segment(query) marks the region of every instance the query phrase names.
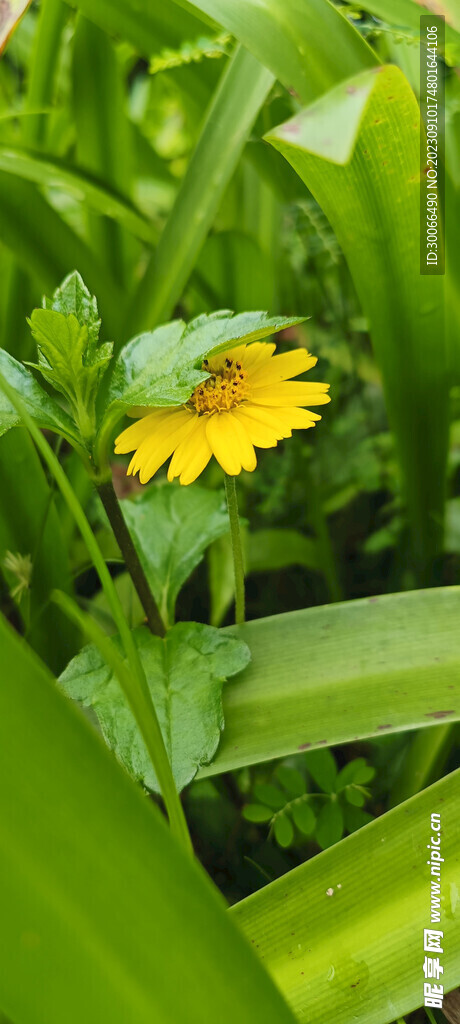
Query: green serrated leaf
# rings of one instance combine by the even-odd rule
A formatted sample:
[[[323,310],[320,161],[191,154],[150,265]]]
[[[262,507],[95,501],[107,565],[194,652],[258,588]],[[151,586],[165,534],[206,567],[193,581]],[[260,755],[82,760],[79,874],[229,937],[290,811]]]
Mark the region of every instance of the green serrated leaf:
[[[316,818],[310,805],[304,801],[292,805],[291,811],[294,822],[299,831],[305,835],[311,835],[314,831],[316,823]]]
[[[35,309],[32,313],[29,323],[38,347],[39,362],[36,367],[53,387],[64,395],[70,403],[83,433],[91,433],[91,426],[87,426],[87,418],[92,422],[94,413],[94,404],[99,383],[106,370],[112,354],[112,343],[96,344],[96,326],[94,322],[81,324],[74,313],[67,315],[52,309]]]
[[[67,317],[72,314],[81,326],[86,325],[88,332],[88,338],[91,345],[95,345],[98,339],[101,321],[99,317],[96,297],[91,295],[81,276],[77,271],[73,271],[64,280],[54,293],[52,299],[44,298],[44,308],[58,312]]]
[[[124,516],[137,548],[164,622],[169,625],[174,619],[175,605],[179,591],[195,567],[201,562],[205,550],[213,541],[227,532],[229,528],[227,508],[223,494],[206,490],[195,484],[186,488],[169,484],[150,486],[134,499],[121,501]]]
[[[248,804],[243,809],[242,813],[244,818],[249,821],[255,823],[265,823],[271,820],[272,816],[272,812],[271,809],[260,804]]]
[[[257,783],[254,787],[254,794],[257,800],[266,805],[274,810],[278,810],[284,807],[287,801],[285,795],[275,786],[269,783]]]
[[[294,829],[291,820],[287,814],[281,814],[275,818],[273,829],[276,840],[281,847],[286,848],[290,846],[294,838]]]
[[[337,774],[337,770],[334,758],[329,749],[311,751],[306,756],[306,760],[307,770],[319,787],[325,792],[332,793],[335,787],[335,782]]]
[[[318,843],[323,850],[335,844],[342,838],[344,827],[343,812],[337,801],[331,801],[324,804],[318,816],[317,826],[315,835]]]
[[[305,318],[270,317],[265,312],[250,312],[234,315],[228,310],[220,310],[209,314],[202,314],[187,325],[181,320],[172,321],[156,329],[133,338],[121,351],[116,362],[108,394],[101,434],[104,438],[124,412],[131,407],[163,407],[179,405],[187,401],[196,386],[210,375],[201,368],[203,358],[225,350],[235,344],[244,344],[262,339],[283,329],[303,322]]]
[[[221,698],[223,681],[243,669],[250,659],[249,650],[243,642],[223,634],[214,628],[196,623],[180,623],[171,629],[163,640],[154,636],[142,627],[133,632],[155,706],[178,789],[182,789],[194,776],[199,766],[209,762],[215,752],[224,723]],[[95,647],[89,644],[69,664],[58,681],[68,695],[96,712],[105,739],[129,772],[149,789],[158,792],[159,787],[143,742],[119,684]]]
[[[37,421],[40,426],[60,434],[65,437],[73,443],[78,443],[78,438],[75,432],[74,425],[69,415],[43,390],[29,371],[6,351],[0,349],[0,373],[22,398],[27,410]],[[17,412],[0,389],[0,436],[13,427],[18,425],[21,421]]]

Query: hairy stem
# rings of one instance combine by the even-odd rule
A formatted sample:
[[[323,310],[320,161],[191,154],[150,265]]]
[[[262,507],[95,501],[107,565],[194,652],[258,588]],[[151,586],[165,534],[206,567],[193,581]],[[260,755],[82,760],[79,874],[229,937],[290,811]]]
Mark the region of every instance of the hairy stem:
[[[238,508],[235,477],[225,474],[225,480],[226,496],[230,522],[230,527],[234,569],[235,587],[235,621],[237,625],[245,622],[245,600],[244,567],[241,537]]]
[[[165,627],[131,536],[125,522],[120,504],[114,490],[111,479],[97,484],[97,489],[121,552],[146,616],[149,628],[154,635],[165,636]]]

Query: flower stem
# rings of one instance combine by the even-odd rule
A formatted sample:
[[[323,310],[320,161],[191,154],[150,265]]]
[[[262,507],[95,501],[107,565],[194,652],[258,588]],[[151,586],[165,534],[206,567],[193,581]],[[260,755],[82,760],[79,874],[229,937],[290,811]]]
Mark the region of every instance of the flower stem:
[[[165,627],[131,536],[123,516],[122,510],[114,489],[112,479],[96,484],[97,489],[121,552],[146,616],[149,627],[152,633],[161,637],[165,635]]]
[[[235,587],[235,621],[237,625],[245,622],[245,600],[244,567],[238,508],[235,477],[225,474],[225,480],[226,496],[229,516],[234,569]]]

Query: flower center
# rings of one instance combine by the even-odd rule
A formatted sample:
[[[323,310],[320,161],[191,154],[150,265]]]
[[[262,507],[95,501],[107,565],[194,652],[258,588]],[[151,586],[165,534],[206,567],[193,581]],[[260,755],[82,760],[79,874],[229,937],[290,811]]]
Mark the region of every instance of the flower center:
[[[195,389],[188,403],[198,414],[210,414],[217,411],[227,411],[241,403],[248,393],[247,372],[243,370],[241,363],[226,357],[218,372],[213,372],[209,378]],[[202,370],[208,369],[208,361],[204,359]]]

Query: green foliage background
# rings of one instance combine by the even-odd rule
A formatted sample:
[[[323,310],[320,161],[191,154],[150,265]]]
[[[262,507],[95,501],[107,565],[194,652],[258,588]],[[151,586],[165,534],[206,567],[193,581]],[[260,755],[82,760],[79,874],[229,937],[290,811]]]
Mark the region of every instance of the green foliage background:
[[[460,199],[460,25],[454,3],[446,3],[446,46],[440,66],[446,94],[446,277],[419,275],[419,2],[370,0],[360,7],[317,0],[166,0],[151,6],[132,0],[41,0],[30,7],[9,38],[0,66],[0,371],[49,439],[73,489],[69,505],[51,461],[33,443],[14,404],[0,393],[0,581],[2,656],[0,739],[1,885],[2,898],[0,1007],[12,1024],[118,1021],[334,1021],[388,1024],[405,1014],[423,1022],[422,930],[428,925],[428,882],[424,870],[431,812],[442,813],[445,850],[443,905],[445,992],[459,984],[458,869],[459,574],[460,562],[459,453]],[[319,358],[319,379],[330,381],[332,399],[318,428],[259,454],[258,470],[239,477],[249,622],[235,640],[231,551],[219,468],[211,463],[199,484],[183,491],[166,483],[162,471],[142,494],[125,479],[125,460],[111,459],[115,483],[150,586],[169,632],[166,645],[181,648],[181,685],[193,675],[193,694],[170,702],[163,641],[147,634],[141,605],[90,479],[85,435],[106,415],[95,449],[102,460],[110,450],[116,423],[131,402],[178,403],[202,377],[195,360],[226,338],[279,329],[280,351],[303,344]],[[153,695],[179,788],[190,782],[182,799],[197,855],[214,883],[182,854],[161,820],[149,745],[130,700],[139,684],[146,716]],[[97,300],[69,323],[75,366],[59,348],[66,309],[57,295],[52,312],[38,308],[76,268]],[[123,768],[112,757],[62,690],[93,709]],[[120,656],[136,661],[133,635],[147,651],[122,694],[115,679]],[[265,328],[255,314],[227,322],[202,319],[185,335],[184,324],[212,311],[267,310]],[[78,529],[84,512],[101,553],[98,565]],[[81,407],[72,397],[82,358],[87,370]],[[109,645],[124,612],[127,647]],[[80,606],[72,622],[66,613],[71,594]],[[150,790],[144,800],[124,768]],[[92,647],[81,645],[90,616]],[[12,4],[5,35],[21,11]]]

